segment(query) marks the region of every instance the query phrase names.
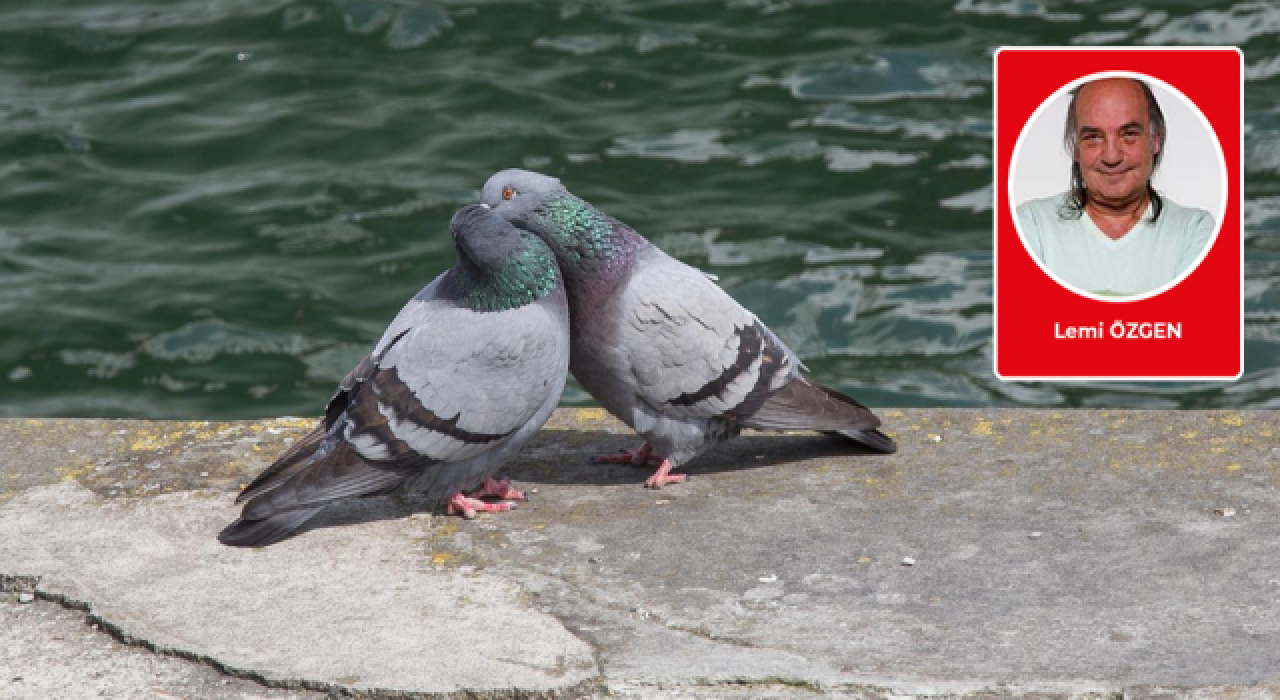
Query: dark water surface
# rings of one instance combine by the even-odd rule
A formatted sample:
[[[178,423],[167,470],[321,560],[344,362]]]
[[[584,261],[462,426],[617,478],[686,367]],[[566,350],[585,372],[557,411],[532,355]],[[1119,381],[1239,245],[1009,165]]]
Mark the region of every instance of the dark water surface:
[[[1280,408],[1280,4],[1237,3],[997,0],[845,2],[762,0],[566,3],[215,0],[63,1],[0,4],[0,416],[72,415],[207,419],[315,413],[408,297],[452,262],[447,220],[499,168],[521,166],[548,172],[682,259],[707,270],[791,344],[818,377],[874,404]],[[1180,384],[1013,384],[995,380],[991,370],[991,51],[999,45],[1108,44],[1239,45],[1246,57],[1246,372],[1240,382]],[[587,403],[590,397],[571,387],[565,403]]]

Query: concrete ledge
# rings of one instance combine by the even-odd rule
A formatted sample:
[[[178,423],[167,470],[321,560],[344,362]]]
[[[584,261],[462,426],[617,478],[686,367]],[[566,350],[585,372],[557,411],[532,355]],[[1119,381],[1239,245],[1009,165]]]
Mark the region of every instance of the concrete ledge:
[[[535,499],[515,512],[466,521],[429,515],[410,497],[381,498],[332,509],[312,531],[268,549],[221,548],[213,536],[234,514],[233,493],[311,425],[312,418],[223,423],[78,420],[0,420],[0,588],[0,697],[66,697],[73,660],[30,652],[30,641],[50,635],[53,603],[84,610],[90,622],[115,638],[113,654],[165,655],[201,670],[194,697],[320,697],[317,693],[371,697],[814,697],[1280,697],[1280,413],[1270,412],[882,410],[903,450],[893,457],[851,455],[843,442],[813,435],[748,435],[693,463],[690,484],[645,491],[641,469],[587,464],[587,455],[633,445],[634,437],[600,410],[561,410],[508,474]],[[154,697],[143,680],[134,690],[115,688],[113,697]]]

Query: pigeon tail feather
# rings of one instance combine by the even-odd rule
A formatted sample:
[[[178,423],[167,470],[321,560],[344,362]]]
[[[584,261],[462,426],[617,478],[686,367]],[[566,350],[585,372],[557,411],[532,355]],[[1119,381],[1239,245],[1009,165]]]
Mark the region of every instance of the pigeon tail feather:
[[[235,503],[240,504],[254,498],[284,482],[290,476],[305,467],[320,447],[326,434],[324,423],[322,423],[292,446],[269,467],[251,481],[236,498]]]
[[[736,416],[744,427],[765,430],[810,430],[837,433],[861,443],[877,451],[889,453],[896,451],[896,444],[877,430],[881,422],[869,409],[850,397],[836,390],[810,382],[796,375],[785,385],[760,402],[749,414]]]
[[[847,431],[833,431],[832,433],[854,441],[874,451],[885,454],[893,454],[899,448],[893,439],[878,430],[849,430]]]
[[[408,467],[383,467],[370,464],[349,444],[334,436],[324,439],[323,427],[319,427],[303,440],[316,443],[296,452],[292,450],[256,479],[236,500],[244,504],[240,517],[219,535],[220,542],[235,546],[266,546],[289,536],[327,504],[347,498],[375,496],[394,491],[403,485]]]
[[[223,545],[241,547],[262,547],[274,544],[291,536],[324,507],[318,506],[287,511],[257,520],[239,518],[221,531],[217,537]]]
[[[334,439],[332,447],[327,445],[314,453],[310,459],[285,473],[281,473],[271,482],[263,485],[258,493],[247,500],[241,517],[254,520],[265,519],[293,510],[316,507],[341,499],[379,495],[393,491],[402,486],[412,464],[399,466],[372,464],[364,459],[350,444]]]

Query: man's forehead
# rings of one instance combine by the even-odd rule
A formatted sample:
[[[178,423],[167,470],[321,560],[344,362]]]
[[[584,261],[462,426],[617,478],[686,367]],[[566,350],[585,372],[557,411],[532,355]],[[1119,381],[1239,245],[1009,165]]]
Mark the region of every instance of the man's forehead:
[[[1144,124],[1148,121],[1147,104],[1144,92],[1141,86],[1136,80],[1125,78],[1108,78],[1088,83],[1081,88],[1075,107],[1078,124],[1082,128],[1102,125],[1090,123],[1097,120],[1126,123],[1134,121]]]

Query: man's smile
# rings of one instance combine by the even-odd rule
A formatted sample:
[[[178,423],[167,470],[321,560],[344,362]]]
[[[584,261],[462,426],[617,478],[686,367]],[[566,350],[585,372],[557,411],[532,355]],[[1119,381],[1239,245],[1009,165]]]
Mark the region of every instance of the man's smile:
[[[1100,175],[1112,179],[1119,179],[1131,173],[1134,169],[1132,166],[1127,168],[1113,170],[1099,169],[1095,169],[1095,172]]]

